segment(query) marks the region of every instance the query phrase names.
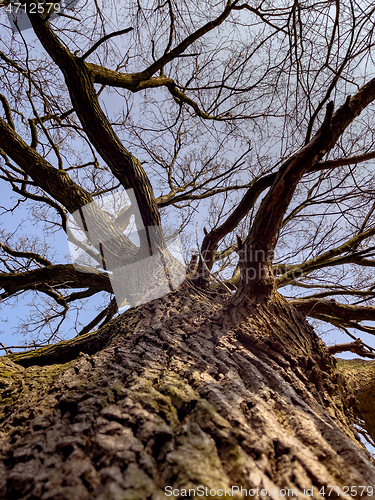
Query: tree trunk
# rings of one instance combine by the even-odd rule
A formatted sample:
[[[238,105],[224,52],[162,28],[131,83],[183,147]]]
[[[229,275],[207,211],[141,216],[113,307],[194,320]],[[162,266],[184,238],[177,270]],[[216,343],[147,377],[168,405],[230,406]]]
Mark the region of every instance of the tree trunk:
[[[334,359],[303,317],[278,295],[270,305],[235,308],[229,299],[184,288],[167,296],[124,313],[100,331],[35,353],[1,358],[2,418],[1,428],[0,495],[1,499],[85,499],[110,500],[184,498],[196,498],[247,498],[238,488],[248,489],[248,498],[276,499],[290,497],[320,499],[329,496],[327,486],[333,486],[331,498],[372,498],[370,487],[375,485],[374,461],[359,440],[354,428],[356,401]]]

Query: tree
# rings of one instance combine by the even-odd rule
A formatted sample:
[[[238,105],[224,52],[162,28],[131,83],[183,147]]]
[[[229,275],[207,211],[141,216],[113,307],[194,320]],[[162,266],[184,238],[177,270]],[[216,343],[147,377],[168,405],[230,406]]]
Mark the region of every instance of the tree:
[[[157,228],[179,219],[181,229],[190,225],[196,210],[206,211],[203,241],[187,266],[187,278],[175,291],[117,315],[117,301],[111,294],[107,306],[74,339],[21,354],[3,356],[1,363],[2,405],[1,498],[184,498],[189,488],[217,499],[228,490],[240,499],[239,487],[247,488],[249,496],[275,499],[281,496],[372,498],[375,473],[373,460],[358,438],[375,439],[373,406],[369,400],[373,385],[373,361],[337,362],[332,354],[348,350],[373,359],[375,351],[349,331],[374,332],[368,323],[375,319],[373,278],[367,270],[373,266],[374,207],[371,162],[375,157],[372,113],[375,97],[372,60],[373,6],[370,2],[332,2],[253,5],[245,2],[144,1],[126,4],[78,5],[75,11],[28,0],[24,5],[37,41],[33,44],[15,18],[16,35],[3,26],[1,58],[3,116],[0,120],[1,178],[19,197],[11,212],[26,202],[37,221],[50,229],[62,228],[77,247],[83,247],[98,264],[96,268],[57,262],[37,241],[2,232],[1,299],[6,302],[30,291],[46,296],[49,309],[42,317],[59,322],[52,335],[32,338],[35,345],[53,342],[70,305],[101,292],[112,293],[108,261],[127,266],[154,252],[164,256],[163,266],[178,265]],[[112,217],[94,201],[120,188],[133,190],[139,214],[133,219],[140,236],[137,244],[121,232],[130,215],[122,209]],[[69,233],[69,216],[92,209],[91,218],[100,235],[95,253]],[[334,325],[354,337],[354,342],[327,348],[306,321],[306,316]],[[2,1],[4,9],[15,12],[16,4]]]

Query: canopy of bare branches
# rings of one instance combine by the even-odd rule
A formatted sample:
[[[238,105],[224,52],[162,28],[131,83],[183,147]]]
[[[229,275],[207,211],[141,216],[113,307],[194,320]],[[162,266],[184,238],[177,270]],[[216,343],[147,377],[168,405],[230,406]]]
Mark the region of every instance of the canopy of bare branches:
[[[33,0],[20,3],[0,1],[0,177],[4,193],[14,190],[12,199],[1,203],[4,218],[11,213],[29,217],[29,234],[0,227],[0,297],[5,308],[24,294],[31,294],[34,307],[26,341],[39,345],[59,340],[65,317],[102,292],[107,302],[87,326],[76,321],[77,332],[86,332],[108,322],[118,311],[108,276],[99,265],[83,272],[56,253],[47,236],[55,231],[66,231],[69,215],[118,188],[133,189],[140,213],[138,228],[174,224],[182,235],[186,260],[188,284],[208,293],[220,291],[236,305],[268,302],[278,291],[307,316],[343,330],[355,340],[358,336],[375,333],[375,280],[373,275],[375,242],[375,143],[374,4],[368,0],[246,2],[242,0],[131,0],[127,2],[75,2],[74,10]],[[150,240],[140,238],[139,248],[118,231],[121,212],[115,221],[99,208],[95,214],[96,225],[106,228],[108,240],[120,242],[132,262]],[[31,24],[28,30],[16,22],[24,9]],[[361,354],[372,356],[372,345],[361,344]],[[84,245],[70,234],[71,244]]]

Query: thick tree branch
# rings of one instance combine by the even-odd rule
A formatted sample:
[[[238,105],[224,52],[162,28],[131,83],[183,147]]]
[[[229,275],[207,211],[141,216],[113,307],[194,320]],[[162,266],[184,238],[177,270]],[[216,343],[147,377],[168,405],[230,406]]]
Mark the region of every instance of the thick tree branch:
[[[288,301],[301,312],[309,316],[314,317],[322,314],[346,321],[375,321],[375,306],[348,305],[339,303],[333,300],[313,299],[296,299]]]
[[[187,96],[182,90],[178,88],[175,82],[172,78],[167,78],[163,73],[159,76],[155,77],[153,75],[164,68],[167,63],[179,57],[183,56],[183,52],[193,43],[209,32],[222,24],[236,7],[238,0],[228,0],[227,4],[222,14],[214,20],[207,23],[186,38],[172,50],[167,50],[163,56],[146,69],[138,73],[126,74],[121,73],[93,64],[89,64],[88,67],[92,74],[95,82],[108,85],[125,88],[133,92],[139,91],[143,89],[164,86],[168,88],[171,94],[180,104],[184,103],[192,107],[196,114],[202,118],[223,121],[228,120],[225,117],[212,115],[202,110],[195,101]],[[84,59],[88,56],[85,54]],[[170,40],[168,47],[172,41]]]
[[[227,234],[233,230],[252,208],[261,193],[272,185],[276,178],[277,173],[273,173],[258,179],[252,184],[237,207],[224,223],[217,228],[213,229],[210,233],[206,235],[202,243],[201,253],[206,259],[206,265],[210,270],[216,259],[216,250],[218,242]],[[296,269],[306,270],[311,268],[311,272],[317,268],[316,265],[322,267],[320,259],[313,259],[307,263],[290,267],[288,275],[279,278],[277,282],[277,287],[284,286],[294,279]],[[355,236],[352,240],[341,247],[339,251],[341,253],[355,247],[363,240],[375,234],[375,229],[362,234]],[[324,169],[332,169],[342,165],[341,160],[330,162],[320,162],[310,167],[306,173],[310,173]],[[207,279],[204,275],[201,262],[200,261],[197,274],[198,276],[198,285],[204,288]],[[322,262],[326,262],[326,258],[332,258],[333,255],[331,250],[328,255],[322,258]],[[238,250],[237,244],[231,248],[230,252]],[[174,202],[178,201],[180,197],[172,198]],[[366,159],[361,159],[361,162],[371,158],[367,157]],[[352,263],[354,258],[352,254],[351,261]],[[180,195],[182,200],[184,195]]]
[[[366,357],[371,358],[375,358],[375,353],[371,352],[365,348],[363,343],[359,338],[353,342],[349,343],[338,344],[327,346],[327,351],[333,355],[339,353],[346,352],[350,352]]]
[[[117,71],[106,68],[103,66],[92,63],[86,63],[86,66],[91,75],[91,76],[95,83],[113,87],[122,88],[135,92],[149,88],[155,88],[163,86],[174,85],[174,80],[163,75],[159,76],[151,77],[147,79],[142,79],[139,73],[121,73]]]
[[[375,79],[372,79],[358,91],[353,98],[349,96],[344,104],[333,114],[333,101],[327,105],[326,113],[323,123],[313,138],[281,167],[272,186],[263,200],[249,234],[244,243],[244,249],[241,267],[243,274],[235,300],[253,297],[249,300],[265,300],[272,295],[274,288],[274,280],[272,270],[273,253],[285,213],[293,196],[296,187],[303,175],[312,169],[326,153],[330,151],[345,130],[353,121],[375,98]],[[248,272],[250,268],[252,275],[249,280]]]
[[[256,180],[248,190],[236,208],[223,224],[213,230],[204,237],[201,248],[200,257],[198,265],[196,282],[199,287],[204,287],[208,279],[207,273],[204,272],[206,267],[211,271],[214,261],[218,242],[226,235],[235,229],[239,223],[248,213],[254,205],[259,196],[272,182],[275,176],[273,173]]]
[[[40,187],[63,205],[72,213],[81,207],[93,201],[92,197],[88,192],[72,181],[68,174],[63,170],[57,170],[47,161],[33,148],[27,145],[9,124],[0,117],[0,146],[15,163],[34,180],[35,184]]]
[[[79,266],[74,266],[70,264],[62,264],[60,265],[50,265],[37,269],[20,273],[0,273],[0,286],[5,292],[6,297],[13,295],[20,291],[33,290],[44,287],[66,289],[77,288],[75,289],[89,288],[93,291],[106,291],[112,294],[112,289],[108,275],[93,269],[87,272],[88,269],[83,267],[81,272]]]
[[[26,144],[18,134],[11,127],[6,121],[0,118],[0,148],[4,150],[12,160],[20,166],[26,174],[30,176],[36,184],[64,206],[72,213],[78,210],[82,207],[90,203],[90,213],[91,217],[94,222],[90,228],[92,234],[97,234],[99,241],[111,241],[111,247],[107,250],[115,256],[121,256],[128,255],[131,259],[135,254],[137,249],[116,227],[112,225],[109,218],[96,204],[92,203],[94,201],[89,193],[71,180],[66,170],[56,169],[48,162],[34,149]],[[30,195],[34,199],[37,197]]]
[[[99,104],[91,73],[84,61],[72,54],[65,48],[51,28],[48,22],[44,22],[37,14],[28,14],[35,32],[46,51],[63,73],[69,91],[73,106],[90,141],[125,189],[134,189],[144,226],[160,225],[160,218],[156,202],[150,182],[140,163],[123,145],[115,133]],[[147,245],[151,248],[149,240]]]
[[[158,76],[153,76],[147,79],[142,79],[141,73],[121,73],[117,71],[109,69],[99,65],[87,63],[87,68],[89,69],[93,79],[97,83],[108,86],[123,88],[135,93],[150,88],[166,87],[177,103],[181,105],[186,104],[193,109],[196,115],[204,119],[219,121],[231,121],[236,118],[241,119],[251,118],[256,119],[259,115],[241,115],[237,117],[229,115],[214,115],[206,112],[177,85],[174,79],[167,77],[163,74]],[[261,116],[265,116],[262,112]]]

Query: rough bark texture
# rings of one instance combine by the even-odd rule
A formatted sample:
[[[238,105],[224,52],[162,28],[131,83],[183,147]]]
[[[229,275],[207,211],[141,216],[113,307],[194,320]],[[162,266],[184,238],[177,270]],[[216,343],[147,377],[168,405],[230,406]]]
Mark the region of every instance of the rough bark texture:
[[[360,416],[363,419],[365,428],[370,435],[373,441],[375,440],[375,361],[364,360],[360,359],[355,359],[353,360],[338,360],[338,370],[344,375],[355,395],[356,399],[356,403],[355,410]]]
[[[82,352],[79,357],[64,364],[22,367],[31,363],[30,356],[1,357],[0,380],[2,388],[1,413],[0,499],[87,499],[114,500],[167,498],[164,488],[169,485],[180,490],[202,486],[217,489],[236,485],[248,488],[263,488],[269,492],[283,488],[297,491],[298,498],[323,498],[318,491],[323,485],[375,485],[374,462],[359,440],[353,428],[355,399],[341,372],[321,341],[300,314],[296,312],[279,296],[271,307],[238,310],[220,297],[185,289],[129,311],[107,325],[104,330],[81,339],[83,351],[89,352],[94,344],[98,350],[94,355]],[[47,359],[34,354],[34,362],[44,364]],[[314,486],[313,497],[305,495],[302,491]],[[274,493],[260,498],[281,498]],[[99,336],[103,345],[93,340]],[[354,498],[340,494],[340,498]]]

